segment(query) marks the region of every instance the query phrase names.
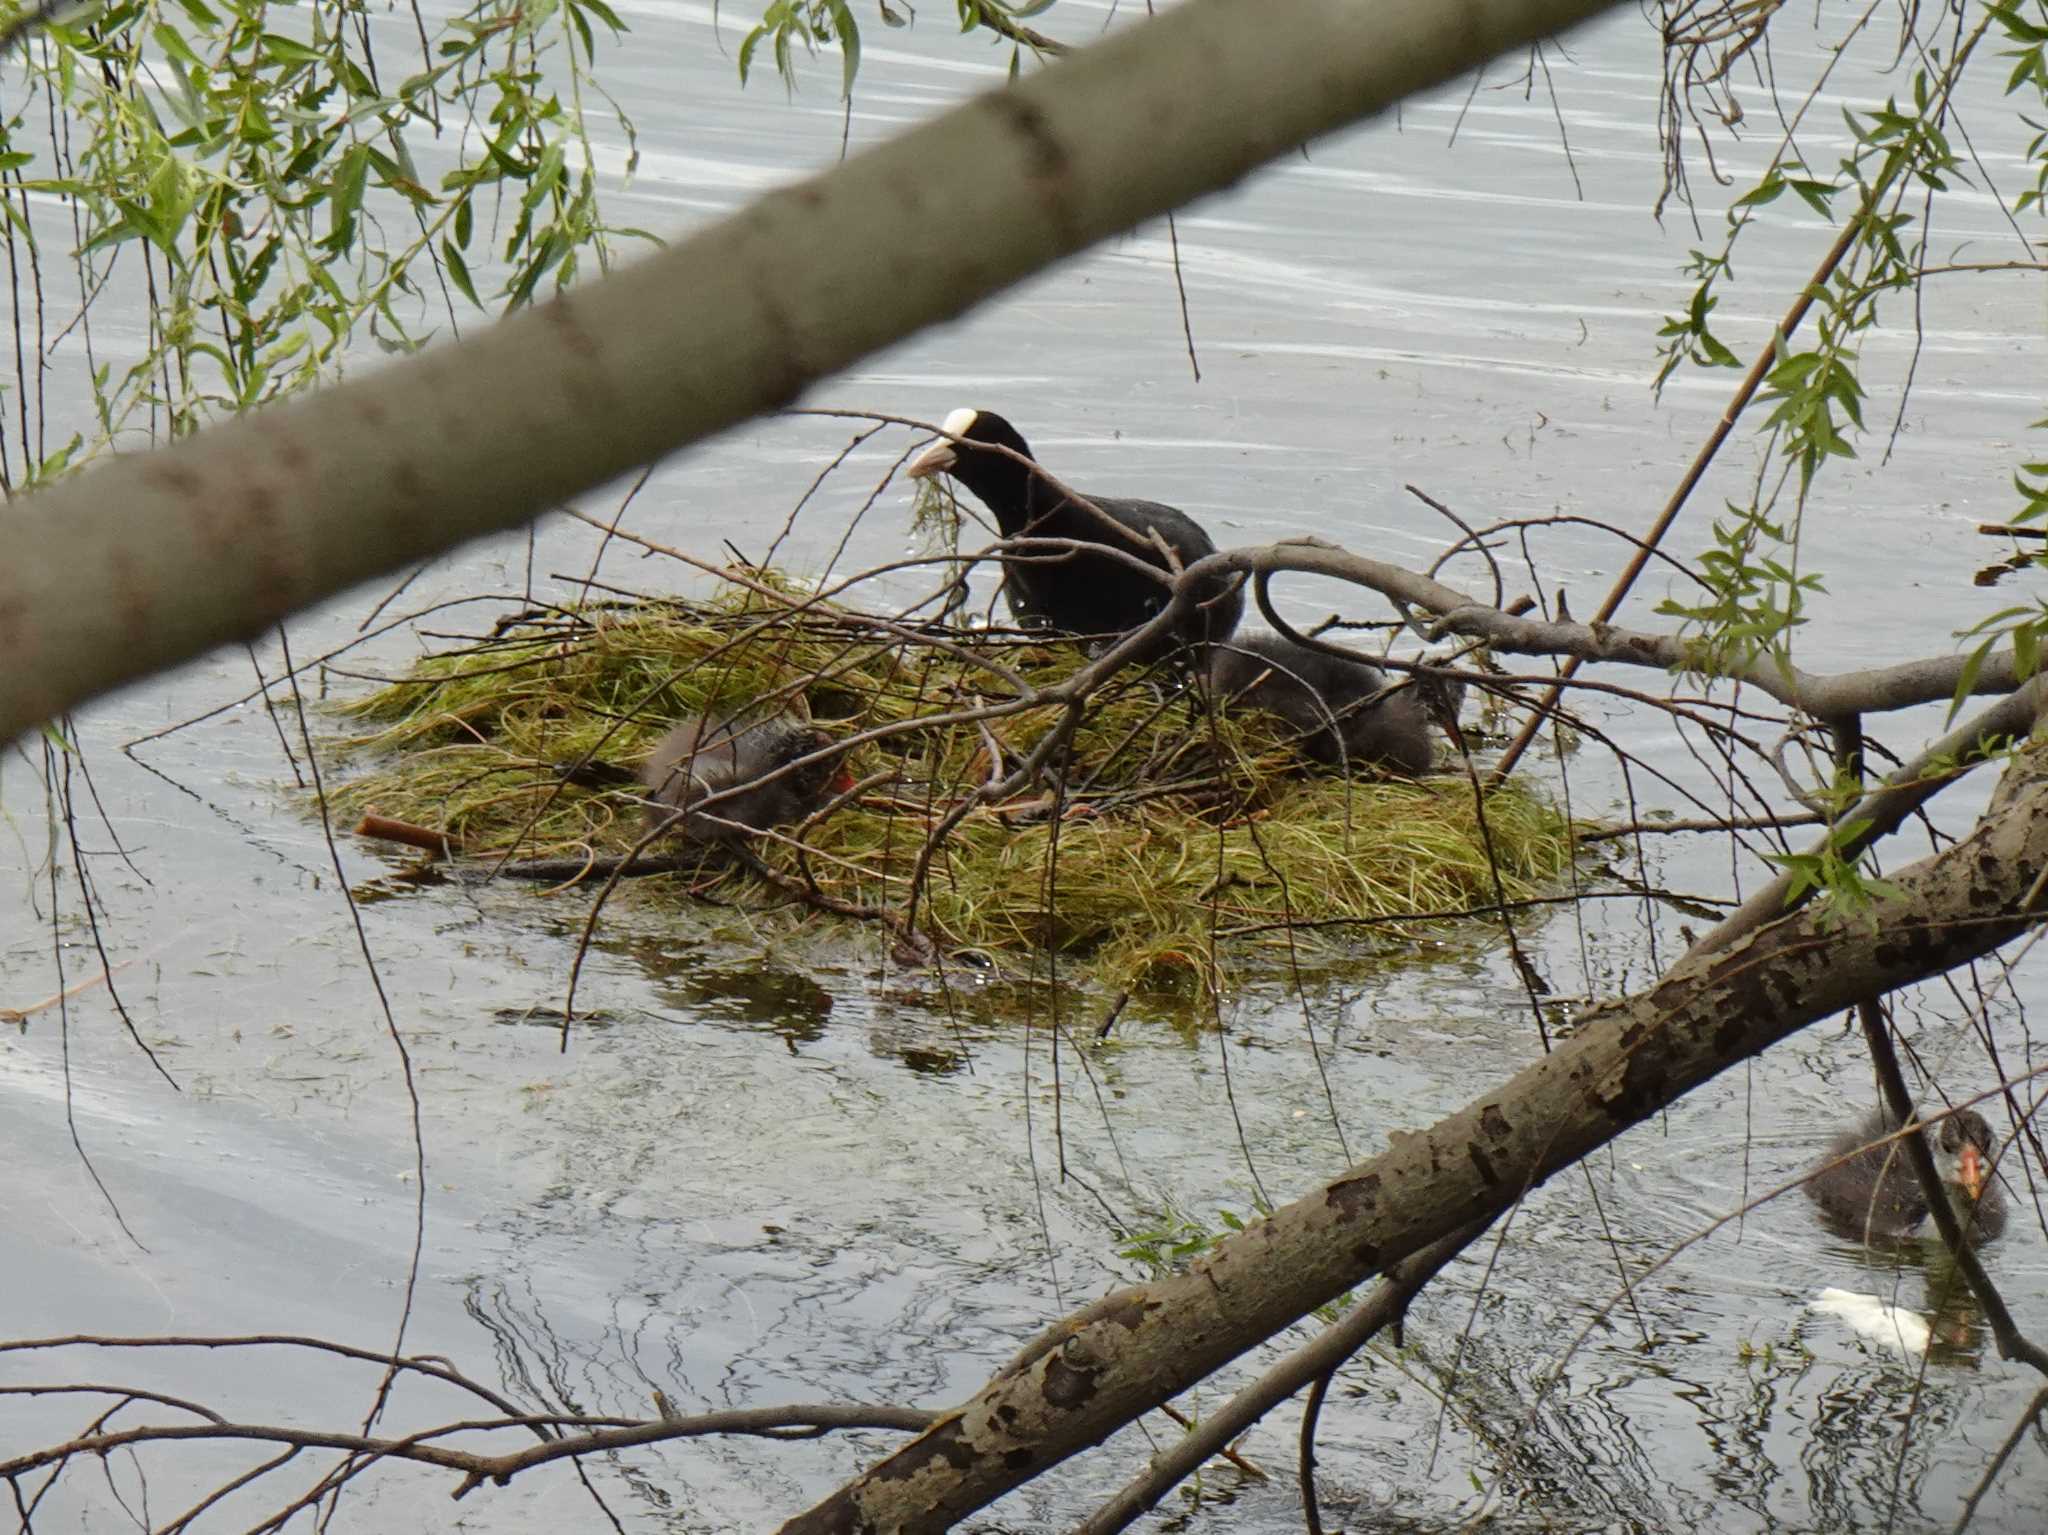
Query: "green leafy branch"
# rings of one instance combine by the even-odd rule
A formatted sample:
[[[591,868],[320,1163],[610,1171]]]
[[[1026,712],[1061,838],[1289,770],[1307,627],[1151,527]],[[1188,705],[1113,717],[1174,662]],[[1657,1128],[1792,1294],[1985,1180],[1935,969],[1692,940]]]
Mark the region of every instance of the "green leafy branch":
[[[796,88],[796,50],[800,46],[808,56],[835,45],[842,56],[842,99],[850,102],[861,59],[860,27],[846,0],[773,0],[743,39],[736,59],[742,85],[749,79],[760,45],[768,43],[776,72],[790,92]],[[1023,49],[1054,56],[1068,52],[1068,46],[1023,24],[1048,9],[1055,0],[955,0],[962,33],[984,28],[1011,42],[1011,74],[1019,70]],[[885,0],[877,0],[884,24],[900,27],[908,24],[905,16]]]
[[[1789,663],[1791,633],[1806,622],[1804,608],[1809,595],[1826,591],[1820,575],[1800,572],[1775,552],[1791,544],[1785,529],[1768,521],[1754,508],[1728,503],[1728,516],[1713,524],[1713,546],[1695,561],[1709,594],[1697,604],[1667,598],[1657,611],[1680,620],[1691,629],[1688,659],[1692,669],[1708,675],[1728,675],[1745,669],[1766,655]]]
[[[1874,921],[1876,903],[1898,895],[1894,883],[1866,873],[1860,865],[1862,837],[1871,824],[1867,819],[1838,822],[1815,851],[1763,855],[1789,876],[1786,898],[1788,907],[1800,901],[1810,890],[1826,893],[1825,916],[1837,921]],[[1847,783],[1839,787],[1841,796],[1852,802],[1861,786]]]
[[[1968,179],[1947,131],[1948,102],[1991,18],[1986,16],[1951,57],[1914,72],[1910,93],[1863,114],[1844,112],[1853,145],[1832,174],[1818,173],[1793,151],[1789,130],[1757,180],[1727,211],[1725,237],[1719,250],[1693,250],[1686,271],[1693,285],[1684,311],[1666,318],[1658,338],[1657,390],[1681,367],[1740,368],[1743,361],[1714,328],[1723,286],[1732,279],[1735,248],[1765,211],[1790,199],[1824,219],[1837,220],[1845,192],[1855,204],[1801,306],[1813,321],[1800,341],[1792,324],[1775,337],[1756,400],[1770,408],[1761,423],[1772,453],[1790,472],[1801,509],[1819,472],[1832,460],[1853,458],[1865,423],[1866,394],[1860,371],[1862,340],[1882,320],[1882,297],[1920,280],[1926,226],[1902,208],[1905,196],[1916,188],[1928,202]],[[1757,494],[1747,506],[1729,503],[1700,569],[1711,591],[1700,603],[1667,602],[1660,610],[1691,624],[1699,669],[1715,673],[1771,655],[1789,663],[1791,635],[1803,621],[1804,598],[1825,586],[1798,561],[1798,519],[1779,516],[1774,506],[1785,478],[1759,473]]]
[[[259,0],[128,0],[86,20],[52,23],[13,65],[23,80],[0,134],[7,239],[36,259],[39,313],[44,269],[74,273],[79,313],[46,353],[59,361],[83,352],[94,420],[54,423],[68,440],[55,451],[22,444],[24,463],[0,462],[0,479],[29,481],[73,468],[131,432],[184,434],[215,414],[246,410],[337,373],[344,347],[364,328],[387,350],[412,350],[458,319],[455,298],[487,311],[529,302],[543,284],[566,286],[587,254],[604,263],[612,239],[640,233],[610,228],[599,211],[599,177],[582,109],[599,41],[626,31],[607,0],[482,0],[425,35],[409,75],[374,53],[370,35],[348,9],[281,12]],[[147,338],[138,348],[95,345],[88,314],[107,292],[146,294]],[[64,264],[41,261],[52,224],[27,217],[35,196],[54,199],[71,215],[77,241]]]

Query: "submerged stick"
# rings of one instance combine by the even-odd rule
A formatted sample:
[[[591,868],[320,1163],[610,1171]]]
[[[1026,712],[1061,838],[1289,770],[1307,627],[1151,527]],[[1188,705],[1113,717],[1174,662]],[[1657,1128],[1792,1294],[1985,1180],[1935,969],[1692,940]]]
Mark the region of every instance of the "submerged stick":
[[[366,811],[354,829],[356,835],[410,846],[424,851],[437,858],[455,857],[460,851],[459,844],[449,834],[416,824]]]

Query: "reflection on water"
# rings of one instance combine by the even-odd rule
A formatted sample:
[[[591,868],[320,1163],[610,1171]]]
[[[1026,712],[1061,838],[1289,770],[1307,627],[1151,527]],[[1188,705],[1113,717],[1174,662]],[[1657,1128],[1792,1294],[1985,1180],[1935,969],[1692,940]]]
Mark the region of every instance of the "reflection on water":
[[[1830,1256],[1861,1271],[1853,1287],[1859,1291],[1872,1291],[1887,1306],[1910,1308],[1929,1330],[1928,1357],[1933,1365],[1973,1366],[1981,1362],[1988,1335],[1982,1310],[1961,1271],[1939,1238],[1932,1235],[1869,1245],[1853,1241],[1829,1246]]]
[[[767,961],[745,968],[722,968],[697,953],[678,953],[663,946],[642,943],[629,946],[634,958],[657,981],[656,994],[691,1022],[766,1024],[795,1044],[820,1037],[833,1008],[833,997],[808,974]]]

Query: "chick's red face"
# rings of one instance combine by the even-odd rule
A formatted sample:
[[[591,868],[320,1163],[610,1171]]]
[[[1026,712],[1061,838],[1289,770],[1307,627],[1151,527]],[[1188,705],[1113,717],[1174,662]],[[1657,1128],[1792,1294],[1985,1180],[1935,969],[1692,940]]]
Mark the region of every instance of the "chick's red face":
[[[1974,1142],[1966,1141],[1961,1150],[1959,1161],[1959,1177],[1961,1185],[1973,1200],[1981,1199],[1988,1179],[1988,1169],[1983,1154]]]

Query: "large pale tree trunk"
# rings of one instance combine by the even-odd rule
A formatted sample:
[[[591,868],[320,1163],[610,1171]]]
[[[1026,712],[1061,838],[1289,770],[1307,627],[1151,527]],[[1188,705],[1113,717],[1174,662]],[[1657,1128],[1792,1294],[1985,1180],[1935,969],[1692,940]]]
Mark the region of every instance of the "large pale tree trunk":
[[[1295,146],[1607,8],[1609,0],[1192,0],[1153,22],[1129,28],[1007,89],[991,93],[807,182],[772,194],[670,250],[479,335],[161,450],[128,457],[33,496],[0,519],[0,743],[108,688],[242,637],[362,580],[531,517],[644,463],[788,401],[805,386],[883,346],[964,310],[1050,263],[1234,181]]]

